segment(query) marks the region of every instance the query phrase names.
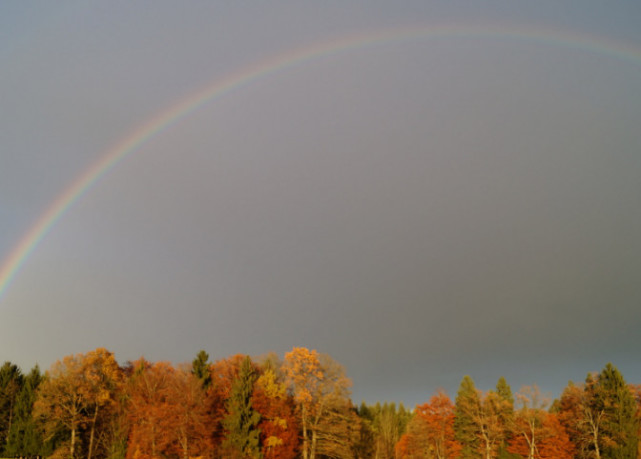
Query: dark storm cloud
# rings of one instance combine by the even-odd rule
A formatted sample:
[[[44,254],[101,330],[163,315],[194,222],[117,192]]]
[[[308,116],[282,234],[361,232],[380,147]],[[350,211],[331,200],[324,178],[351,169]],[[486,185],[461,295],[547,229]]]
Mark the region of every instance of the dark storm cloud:
[[[321,59],[263,79],[203,109],[153,139],[103,179],[59,222],[27,263],[3,301],[2,357],[27,367],[104,345],[122,361],[144,355],[153,360],[188,361],[203,347],[216,359],[235,353],[285,352],[295,345],[317,348],[345,364],[355,383],[354,398],[424,400],[440,385],[453,392],[464,374],[470,373],[481,387],[490,388],[502,374],[515,386],[534,383],[553,391],[612,360],[632,382],[641,380],[634,353],[639,348],[641,217],[638,207],[641,139],[636,122],[640,117],[639,62],[552,45],[495,40],[448,38],[385,45]],[[105,7],[103,19],[70,7],[45,29],[52,39],[39,45],[28,34],[15,39],[36,48],[30,54],[12,54],[13,70],[0,81],[2,96],[15,110],[2,113],[11,134],[3,142],[2,194],[3,250],[37,217],[58,192],[99,155],[143,120],[209,81],[256,59],[328,36],[317,15],[333,19],[337,35],[386,24],[390,11],[376,8],[361,19],[330,5],[317,12],[294,8],[297,19],[275,31],[251,12],[230,7],[225,11],[207,10],[215,22],[206,26],[203,11],[185,11],[185,25],[176,23],[171,5],[163,5],[153,21],[135,8],[123,23],[121,13]],[[570,18],[550,5],[527,13],[545,25],[571,22],[591,33],[592,18]],[[465,17],[456,6],[441,6],[423,17],[425,22]],[[499,17],[492,4],[484,13],[486,22],[516,20],[517,11]],[[392,11],[396,24],[416,20],[416,13],[402,8]],[[90,24],[68,30],[54,25],[71,23],[84,14]],[[37,343],[20,339],[26,332],[39,335]],[[252,26],[229,28],[231,21]]]

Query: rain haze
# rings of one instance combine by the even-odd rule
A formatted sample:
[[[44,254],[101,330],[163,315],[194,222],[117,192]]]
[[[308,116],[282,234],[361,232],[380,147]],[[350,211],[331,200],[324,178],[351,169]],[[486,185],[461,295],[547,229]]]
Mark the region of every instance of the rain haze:
[[[203,348],[213,361],[235,354],[285,353],[295,345],[316,349],[342,363],[353,382],[352,400],[424,402],[440,387],[452,396],[466,373],[485,391],[503,375],[514,390],[533,382],[556,397],[569,380],[578,381],[612,361],[630,382],[641,383],[641,205],[641,4],[633,1],[582,1],[541,1],[169,2],[1,2],[0,11],[0,260],[14,274],[0,286],[0,359],[13,361],[27,371],[37,362],[44,370],[63,356],[106,346],[121,363],[141,357],[187,363]],[[51,225],[12,266],[11,254],[64,193],[130,136],[145,137],[68,202]],[[177,116],[167,127],[145,125],[226,80],[230,85]]]

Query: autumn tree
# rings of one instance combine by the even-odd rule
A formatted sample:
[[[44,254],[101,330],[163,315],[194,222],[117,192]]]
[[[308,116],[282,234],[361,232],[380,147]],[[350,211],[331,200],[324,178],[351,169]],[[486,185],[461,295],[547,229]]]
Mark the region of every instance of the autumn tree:
[[[625,382],[620,372],[611,364],[607,364],[600,374],[589,373],[584,384],[580,386],[570,383],[564,390],[558,405],[559,419],[566,429],[577,450],[577,458],[621,458],[636,457],[638,446],[639,419],[633,394],[630,388]]]
[[[142,359],[133,364],[134,369],[128,383],[128,412],[131,424],[127,454],[127,458],[154,458],[162,456],[182,457],[184,459],[194,456],[208,456],[211,452],[212,448],[208,414],[204,402],[205,394],[200,380],[187,367],[177,369],[165,362],[150,363]]]
[[[96,429],[103,409],[112,403],[120,380],[119,368],[112,354],[102,347],[84,354],[79,354],[65,357],[62,361],[56,362],[47,373],[44,381],[39,387],[37,400],[34,406],[34,412],[44,423],[49,436],[56,434],[62,428],[69,432],[69,455],[74,458],[78,452],[78,447],[84,444],[88,459],[90,459],[95,450]],[[88,438],[81,438],[79,434],[84,433],[86,427]]]
[[[555,414],[547,413],[546,408],[549,401],[541,395],[537,386],[524,386],[517,396],[521,407],[515,413],[512,425],[513,435],[508,450],[525,458],[532,459],[572,459],[574,449],[567,434],[559,422]]]
[[[553,407],[553,410],[566,431],[574,447],[576,458],[581,459],[589,457],[589,447],[592,443],[592,436],[585,419],[587,406],[586,405],[586,399],[583,386],[574,384],[571,380],[563,390],[560,398]]]
[[[68,450],[71,458],[75,458],[78,439],[78,431],[81,425],[88,421],[87,414],[87,403],[82,385],[82,356],[78,354],[64,357],[62,361],[58,361],[46,372],[44,382],[39,386],[37,400],[34,406],[34,415],[43,422],[48,438],[53,437],[62,427],[70,434]]]
[[[287,382],[297,404],[302,432],[301,452],[304,459],[315,459],[317,452],[334,458],[339,450],[341,454],[351,454],[350,440],[353,433],[351,423],[355,421],[350,405],[348,388],[351,384],[350,380],[345,376],[343,367],[326,355],[313,350],[294,347],[291,352],[286,353],[283,367]]]
[[[510,410],[509,401],[492,390],[484,394],[476,390],[470,376],[465,376],[462,382],[456,401],[456,407],[455,430],[457,438],[463,447],[461,458],[473,458],[482,457],[489,459],[496,457],[501,446],[505,442],[508,432],[508,427],[505,423],[505,414]]]
[[[296,457],[298,446],[298,421],[296,417],[293,399],[289,396],[285,383],[278,378],[276,365],[268,360],[263,367],[262,373],[255,382],[252,398],[252,406],[262,415],[259,424],[261,451],[264,459],[292,459]]]
[[[99,419],[96,430],[99,434],[96,439],[96,456],[105,457],[112,459],[124,459],[127,451],[127,442],[129,433],[131,426],[129,415],[128,396],[126,389],[126,379],[125,372],[131,369],[127,367],[121,368],[123,376],[123,381],[112,402],[103,411],[103,415]]]
[[[212,450],[211,433],[206,405],[204,404],[205,394],[201,379],[191,372],[188,368],[184,367],[170,373],[166,385],[162,391],[165,395],[166,407],[166,416],[164,425],[170,426],[171,432],[167,432],[169,437],[173,437],[173,441],[168,443],[168,452],[185,459],[201,456],[208,456]]]
[[[205,403],[208,413],[212,440],[214,449],[219,449],[225,437],[226,433],[222,423],[224,418],[228,415],[227,406],[227,402],[231,396],[232,386],[234,382],[238,377],[242,363],[246,359],[244,355],[237,354],[224,359],[218,360],[209,366],[210,380],[211,381],[206,391],[206,396]]]
[[[94,452],[96,437],[96,427],[99,422],[99,416],[104,410],[108,414],[116,400],[116,396],[122,382],[122,376],[118,365],[112,353],[103,348],[99,348],[82,356],[81,365],[82,392],[86,400],[87,422],[89,429],[89,441],[87,451],[87,459],[91,459]]]
[[[141,359],[133,363],[134,370],[127,384],[128,402],[128,413],[132,427],[129,437],[127,452],[127,458],[145,459],[158,457],[169,448],[173,439],[168,434],[168,426],[166,420],[168,416],[167,389],[174,369],[170,364],[163,362],[151,363]]]
[[[460,444],[456,439],[454,429],[455,406],[445,392],[439,390],[428,402],[416,407],[414,416],[410,422],[404,437],[397,450],[400,456],[404,458],[419,458],[452,459],[458,457],[462,448]]]

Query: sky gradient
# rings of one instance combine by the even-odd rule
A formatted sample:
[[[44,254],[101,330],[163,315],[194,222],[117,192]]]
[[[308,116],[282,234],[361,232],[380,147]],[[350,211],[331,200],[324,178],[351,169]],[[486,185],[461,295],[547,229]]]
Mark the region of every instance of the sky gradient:
[[[44,368],[65,355],[105,346],[122,362],[144,356],[151,360],[189,361],[203,348],[214,360],[235,353],[285,352],[295,345],[316,348],[343,363],[354,382],[353,400],[423,402],[440,386],[453,394],[465,373],[486,390],[504,375],[514,390],[533,382],[556,396],[569,379],[579,381],[611,360],[631,382],[641,382],[639,358],[641,315],[641,131],[641,32],[637,27],[641,6],[621,1],[615,10],[597,2],[538,2],[524,5],[495,1],[472,4],[454,1],[389,5],[385,2],[327,2],[313,6],[290,2],[250,5],[203,2],[84,3],[10,2],[0,5],[0,104],[0,255],[4,268],[18,245],[65,191],[111,155],[115,165],[60,209],[65,211],[33,248],[0,297],[0,359],[13,361],[26,370],[37,362]],[[159,116],[185,114],[161,130]],[[137,135],[145,142],[136,148],[117,150]],[[345,48],[356,37],[369,37],[367,46]]]

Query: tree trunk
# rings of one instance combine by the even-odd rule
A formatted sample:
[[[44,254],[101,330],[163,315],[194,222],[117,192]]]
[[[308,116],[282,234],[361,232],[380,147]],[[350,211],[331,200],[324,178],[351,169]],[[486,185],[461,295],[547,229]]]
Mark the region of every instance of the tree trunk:
[[[187,436],[186,433],[183,437],[183,459],[189,459],[189,449]]]
[[[75,440],[76,433],[76,429],[75,425],[73,425],[71,431],[70,451],[70,458],[73,459],[75,454],[75,444],[76,438]]]
[[[311,449],[310,454],[310,459],[315,459],[315,455],[317,439],[317,432],[315,429],[312,433]]]
[[[308,438],[307,421],[306,410],[304,405],[303,404],[302,411],[302,419],[303,441],[303,459],[308,459],[308,453],[309,445]]]
[[[9,414],[8,425],[6,437],[5,446],[9,444],[10,435],[11,431],[12,424],[13,406],[13,399],[10,400]]]
[[[595,448],[595,457],[596,459],[600,459],[600,452],[599,448],[598,439],[599,434],[598,433],[599,429],[597,424],[592,420],[591,422],[592,426],[593,444]]]
[[[156,430],[154,425],[152,425],[152,457],[155,458],[156,458]]]
[[[491,459],[491,444],[488,435],[485,433],[483,433],[483,437],[485,444],[485,459]]]
[[[88,449],[87,459],[91,459],[92,455],[94,439],[95,431],[95,427],[97,419],[99,406],[96,404],[93,417],[90,431],[90,435]]]

